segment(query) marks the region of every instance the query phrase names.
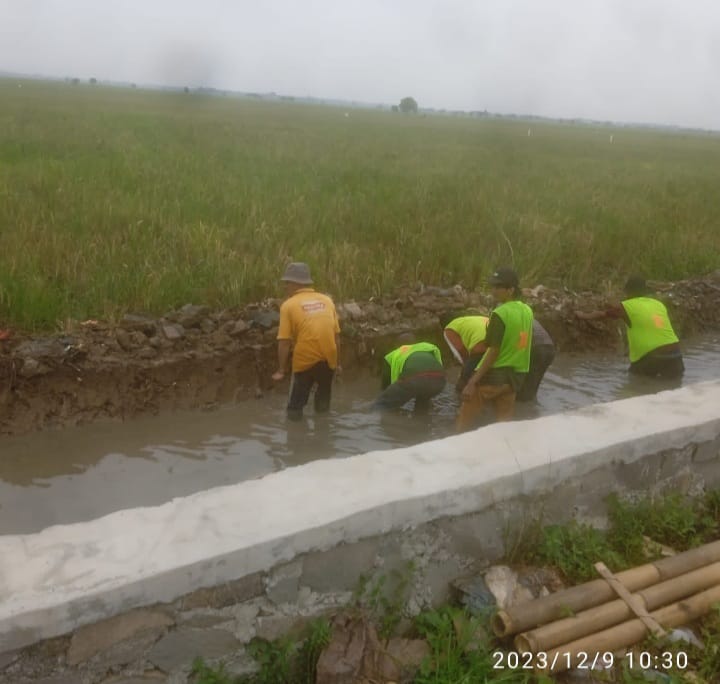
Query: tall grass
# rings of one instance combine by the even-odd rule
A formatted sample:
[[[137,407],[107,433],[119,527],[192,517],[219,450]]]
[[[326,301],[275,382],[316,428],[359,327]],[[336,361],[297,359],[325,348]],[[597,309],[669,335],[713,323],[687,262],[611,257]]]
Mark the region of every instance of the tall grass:
[[[431,284],[478,286],[495,263],[514,263],[525,281],[591,287],[638,269],[655,278],[677,278],[716,269],[720,236],[720,136],[615,129],[612,145],[606,128],[533,123],[533,137],[527,137],[527,123],[443,117],[408,117],[381,111],[352,110],[347,118],[341,109],[203,96],[24,81],[0,80],[0,321],[28,328],[46,328],[67,317],[113,317],[126,310],[160,312],[189,301],[228,306],[276,293],[279,273],[288,259],[309,261],[321,286],[339,297],[368,296],[417,279]]]

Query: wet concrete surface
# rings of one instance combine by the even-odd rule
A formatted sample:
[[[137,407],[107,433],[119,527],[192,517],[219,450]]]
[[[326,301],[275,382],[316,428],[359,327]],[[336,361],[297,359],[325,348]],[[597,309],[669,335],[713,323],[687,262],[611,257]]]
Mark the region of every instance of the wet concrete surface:
[[[459,371],[456,367],[449,372],[450,381],[429,415],[417,416],[408,411],[379,416],[368,409],[378,390],[378,379],[366,376],[344,379],[335,385],[331,414],[315,417],[310,407],[304,422],[287,423],[284,413],[286,385],[256,401],[246,401],[210,412],[188,411],[118,422],[96,423],[81,427],[0,439],[0,534],[30,533],[52,525],[92,519],[120,509],[153,505],[216,486],[228,485],[319,458],[334,458],[413,444],[453,434],[458,401],[452,384]],[[527,419],[588,405],[671,388],[667,383],[628,376],[626,359],[620,354],[587,355],[560,354],[545,376],[536,404],[518,404],[517,419]],[[686,372],[682,385],[720,378],[720,337],[711,334],[684,345]]]

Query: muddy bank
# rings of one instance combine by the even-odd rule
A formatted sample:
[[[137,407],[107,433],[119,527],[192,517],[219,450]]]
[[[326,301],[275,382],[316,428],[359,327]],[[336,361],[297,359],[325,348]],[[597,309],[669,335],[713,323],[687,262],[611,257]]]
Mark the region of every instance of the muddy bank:
[[[270,376],[275,368],[279,298],[240,308],[212,311],[206,306],[187,305],[158,319],[130,313],[116,324],[93,320],[69,324],[61,335],[33,337],[16,334],[0,343],[0,434],[15,434],[109,418],[120,419],[167,410],[206,408],[262,396],[271,386]],[[343,367],[351,375],[361,369],[377,369],[377,359],[389,349],[397,332],[411,329],[423,333],[426,338],[440,341],[439,316],[445,312],[470,309],[486,313],[491,303],[487,294],[466,291],[462,288],[418,287],[399,288],[394,294],[368,301],[337,303],[343,329],[341,354]],[[525,299],[554,338],[560,351],[622,350],[622,325],[612,321],[586,322],[574,318],[574,310],[601,308],[609,299],[597,293],[556,290],[541,285],[524,290]],[[709,276],[672,283],[650,282],[669,307],[675,327],[682,337],[720,328],[720,270]]]

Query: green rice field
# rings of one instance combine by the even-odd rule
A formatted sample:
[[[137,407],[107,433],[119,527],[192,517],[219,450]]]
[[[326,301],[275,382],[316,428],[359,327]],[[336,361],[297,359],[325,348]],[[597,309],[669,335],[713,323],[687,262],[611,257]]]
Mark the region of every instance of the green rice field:
[[[50,330],[67,319],[114,318],[126,311],[160,313],[189,302],[225,307],[281,294],[278,278],[288,260],[308,261],[319,286],[339,299],[375,295],[409,283],[479,287],[496,264],[515,264],[525,285],[544,284],[603,290],[637,270],[654,279],[675,279],[716,270],[720,251],[720,135],[430,115],[410,116],[379,110],[337,108],[216,96],[10,79],[0,81],[0,326]]]

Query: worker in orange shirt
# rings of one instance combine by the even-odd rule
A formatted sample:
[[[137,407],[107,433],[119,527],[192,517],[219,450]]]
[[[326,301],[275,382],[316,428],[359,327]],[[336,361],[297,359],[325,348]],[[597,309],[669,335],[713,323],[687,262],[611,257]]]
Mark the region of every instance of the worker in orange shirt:
[[[278,338],[278,368],[271,378],[275,381],[281,381],[285,375],[292,345],[292,379],[287,411],[288,419],[300,420],[312,389],[316,386],[314,405],[316,414],[329,411],[332,383],[335,374],[341,372],[339,362],[339,324],[334,303],[329,296],[316,292],[311,286],[313,282],[308,265],[299,261],[288,265],[282,278],[285,284],[287,298],[281,305]]]

